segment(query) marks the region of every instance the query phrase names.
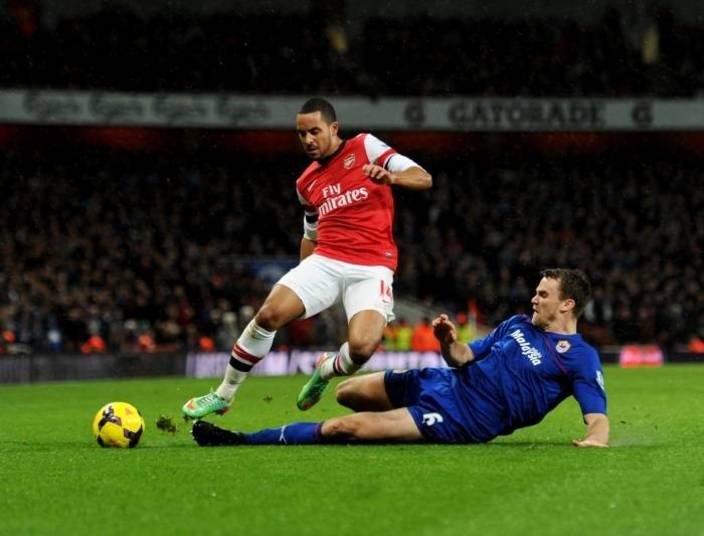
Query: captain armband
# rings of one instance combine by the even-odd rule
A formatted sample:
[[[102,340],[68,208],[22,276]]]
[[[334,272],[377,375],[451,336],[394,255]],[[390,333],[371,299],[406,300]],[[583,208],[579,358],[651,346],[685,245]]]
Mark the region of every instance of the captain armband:
[[[304,237],[309,240],[313,241],[317,241],[318,223],[318,213],[310,213],[306,212],[304,215]]]
[[[395,153],[388,158],[385,163],[383,167],[392,173],[400,173],[412,167],[421,167],[415,162],[411,159],[401,154]]]

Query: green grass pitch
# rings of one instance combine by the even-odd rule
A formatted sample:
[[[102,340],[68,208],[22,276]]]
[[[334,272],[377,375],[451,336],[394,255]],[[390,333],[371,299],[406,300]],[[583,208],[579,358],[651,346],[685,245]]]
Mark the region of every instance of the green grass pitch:
[[[385,446],[335,446],[198,448],[181,420],[174,435],[157,430],[154,423],[161,413],[177,418],[182,401],[215,385],[215,380],[166,379],[48,384],[0,387],[0,483],[0,534],[129,534],[364,535],[442,535],[501,534],[539,535],[602,534],[704,535],[704,366],[672,366],[649,370],[606,369],[612,429],[612,449],[576,449],[569,442],[584,433],[576,403],[570,399],[538,425],[485,445],[463,446],[411,445]],[[243,387],[234,410],[213,422],[247,431],[297,420],[321,420],[341,412],[330,393],[319,406],[304,415],[295,409],[295,397],[305,377],[252,378]],[[130,401],[142,411],[148,426],[139,447],[133,450],[101,449],[90,434],[91,417],[105,403],[119,400]]]

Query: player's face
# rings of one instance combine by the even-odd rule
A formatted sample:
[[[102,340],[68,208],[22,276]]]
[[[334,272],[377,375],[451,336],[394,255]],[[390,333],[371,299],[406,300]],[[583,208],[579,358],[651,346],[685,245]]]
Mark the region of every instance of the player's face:
[[[560,312],[564,307],[564,300],[560,300],[560,285],[559,280],[551,278],[542,278],[531,301],[533,308],[532,323],[536,326],[544,329],[550,326],[557,319]]]
[[[298,137],[307,156],[313,160],[319,160],[328,156],[333,153],[337,146],[335,142],[337,138],[338,127],[338,123],[334,122],[329,124],[323,119],[320,111],[303,114],[298,114],[296,118],[296,125]]]

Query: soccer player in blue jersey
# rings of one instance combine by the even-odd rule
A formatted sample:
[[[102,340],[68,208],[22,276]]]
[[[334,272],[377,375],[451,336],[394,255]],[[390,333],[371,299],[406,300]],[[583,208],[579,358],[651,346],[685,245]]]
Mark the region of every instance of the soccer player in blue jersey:
[[[590,283],[582,271],[570,269],[545,269],[531,301],[534,314],[513,316],[500,324],[485,338],[466,345],[457,341],[457,329],[445,314],[433,320],[434,332],[441,344],[443,356],[450,368],[432,368],[374,373],[349,379],[337,387],[337,402],[354,410],[354,414],[329,419],[320,423],[296,423],[252,433],[230,432],[203,421],[195,422],[193,430],[194,439],[202,446],[249,444],[305,444],[355,442],[395,442],[482,443],[520,428],[536,424],[563,400],[571,395],[578,401],[586,426],[585,438],[572,441],[577,447],[607,447],[609,431],[603,375],[597,352],[577,332],[577,320],[590,298]]]

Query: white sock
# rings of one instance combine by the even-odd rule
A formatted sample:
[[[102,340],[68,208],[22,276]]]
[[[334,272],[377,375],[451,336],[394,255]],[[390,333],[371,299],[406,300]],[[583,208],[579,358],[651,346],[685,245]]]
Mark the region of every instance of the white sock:
[[[245,380],[248,375],[248,372],[240,371],[234,368],[232,365],[228,364],[224,376],[223,381],[215,391],[218,396],[228,401],[232,400],[241,383]]]
[[[236,342],[235,347],[238,347],[248,354],[260,360],[270,351],[276,332],[277,331],[269,331],[257,325],[254,319],[248,324]]]
[[[363,365],[354,362],[351,358],[349,352],[349,345],[346,341],[340,348],[333,358],[329,359],[322,364],[320,368],[320,374],[323,379],[328,380],[336,376],[350,376],[357,372]]]
[[[234,345],[232,351],[229,363],[226,369],[222,383],[216,390],[216,394],[227,401],[231,401],[240,385],[246,378],[251,368],[259,362],[271,349],[276,332],[267,330],[259,326],[252,319]]]

